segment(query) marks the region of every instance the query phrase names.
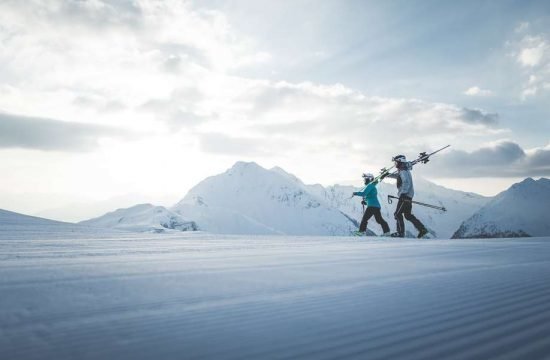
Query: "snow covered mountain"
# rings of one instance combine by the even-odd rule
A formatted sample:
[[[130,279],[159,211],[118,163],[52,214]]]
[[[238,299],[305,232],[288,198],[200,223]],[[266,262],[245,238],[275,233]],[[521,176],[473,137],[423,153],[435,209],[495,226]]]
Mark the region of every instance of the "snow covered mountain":
[[[181,197],[181,193],[177,196],[154,197],[133,193],[128,193],[106,199],[97,201],[76,201],[60,207],[47,209],[32,214],[32,215],[49,219],[71,222],[75,223],[101,216],[115,209],[129,208],[137,204],[151,203],[164,206],[171,205]]]
[[[16,231],[20,228],[21,229],[27,229],[30,227],[57,227],[74,226],[74,224],[66,223],[62,222],[38,217],[30,216],[6,210],[0,209],[0,231]]]
[[[431,236],[439,238],[449,238],[463,221],[480,209],[489,199],[480,195],[450,189],[437,185],[419,177],[415,182],[415,196],[414,200],[439,206],[445,207],[448,212],[443,212],[417,205],[413,205],[413,212],[424,224],[430,230]],[[309,185],[308,190],[331,205],[354,219],[361,220],[363,211],[360,197],[349,198],[351,194],[361,188],[337,185],[326,187],[319,185]],[[396,195],[397,191],[395,184],[390,182],[392,180],[387,180],[377,186],[379,198],[382,207],[381,212],[393,231],[396,231],[393,213],[395,212],[396,200],[390,205],[387,200],[388,195]],[[377,233],[381,233],[382,229],[372,217],[367,226]],[[405,222],[406,228],[410,236],[416,236],[416,231],[411,223]]]
[[[33,239],[42,238],[46,233],[51,238],[76,238],[82,236],[87,236],[91,235],[99,237],[113,234],[113,230],[95,228],[76,224],[63,222],[37,217],[22,214],[10,211],[0,209],[0,240],[4,240],[9,239],[13,240],[18,239]]]
[[[207,178],[194,187],[172,210],[196,222],[200,228],[210,232],[232,234],[277,234],[300,235],[347,235],[356,228],[357,224],[345,214],[309,192],[307,187],[298,179],[279,168],[268,170],[254,163],[238,162],[224,173]]]
[[[550,211],[550,179],[542,178],[536,181],[530,177],[521,182],[514,184],[507,190],[499,194],[472,216],[461,224],[458,230],[454,233],[453,238],[486,238],[509,237],[544,236],[550,235],[550,224],[548,215]]]
[[[359,198],[350,196],[361,187],[336,185],[327,187],[320,185],[306,185],[295,176],[278,167],[268,170],[254,163],[237,162],[233,167],[221,174],[207,178],[192,188],[183,199],[170,209],[145,204],[115,211],[80,223],[97,227],[114,228],[135,231],[161,231],[165,229],[190,230],[200,229],[211,233],[239,234],[333,235],[348,235],[358,227],[363,211]],[[476,194],[448,189],[420,178],[415,181],[416,195],[415,200],[446,207],[447,213],[415,205],[414,212],[429,229],[433,237],[449,238],[465,219],[469,218],[486,203],[489,199]],[[396,185],[387,180],[377,186],[383,215],[393,232],[395,225],[393,215],[396,203],[388,204],[387,195],[396,195]],[[379,225],[372,218],[368,225],[369,236],[383,232]],[[416,236],[416,230],[407,221],[408,236]]]
[[[134,231],[144,231],[163,232],[167,230],[189,231],[193,231],[198,229],[194,221],[187,220],[180,215],[173,212],[161,206],[156,206],[149,204],[140,204],[129,208],[121,209],[108,213],[100,217],[80,222],[79,224],[103,228],[110,228]]]

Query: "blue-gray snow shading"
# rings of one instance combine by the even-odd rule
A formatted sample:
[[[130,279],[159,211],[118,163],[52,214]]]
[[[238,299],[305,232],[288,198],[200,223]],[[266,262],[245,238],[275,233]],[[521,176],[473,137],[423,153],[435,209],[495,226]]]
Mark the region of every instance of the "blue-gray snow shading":
[[[536,181],[531,178],[527,178],[523,181],[513,185],[507,190],[499,194],[471,217],[465,221],[455,233],[452,238],[486,238],[509,237],[550,236],[550,179],[542,178]]]
[[[549,359],[550,349],[550,238],[462,240],[421,240],[339,237],[225,236],[191,232],[160,234],[131,233],[123,238],[100,239],[89,234],[75,235],[44,232],[37,238],[0,241],[0,359],[31,359],[329,359],[342,358],[375,359]]]
[[[108,213],[100,217],[80,222],[80,224],[104,228],[111,228],[132,231],[140,231],[162,232],[167,230],[188,231],[192,231],[199,230],[195,222],[184,218],[180,215],[161,206],[155,206],[151,204],[139,204],[129,208],[121,209]]]
[[[68,237],[95,236],[107,236],[114,233],[116,235],[120,233],[115,231],[103,229],[99,229],[87,226],[35,217],[0,209],[0,240],[11,239],[22,239],[26,240],[39,238],[45,234],[50,238],[55,237],[64,238]]]

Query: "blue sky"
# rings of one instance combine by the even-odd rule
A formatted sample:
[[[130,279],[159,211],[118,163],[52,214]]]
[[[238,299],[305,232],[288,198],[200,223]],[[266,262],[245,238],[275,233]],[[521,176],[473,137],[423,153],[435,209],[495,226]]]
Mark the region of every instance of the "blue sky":
[[[536,98],[519,101],[518,94],[521,90],[522,75],[516,64],[508,58],[510,53],[509,42],[518,41],[524,34],[518,34],[518,27],[528,23],[528,33],[549,35],[550,3],[543,1],[435,1],[280,1],[265,7],[265,2],[219,1],[206,2],[214,6],[219,6],[234,18],[236,28],[248,33],[254,33],[260,44],[264,44],[282,58],[301,59],[305,51],[322,53],[326,56],[311,57],[284,67],[285,61],[274,70],[262,68],[248,74],[275,79],[280,78],[295,82],[312,81],[323,83],[341,83],[348,87],[379,96],[416,98],[428,101],[453,103],[474,108],[482,107],[499,113],[503,124],[511,127],[527,146],[535,146],[549,139],[544,132],[550,130],[548,93]],[[463,95],[473,83],[492,89],[496,96],[482,98]],[[523,119],[531,119],[526,125]]]
[[[546,1],[239,1],[151,1],[3,1],[0,5],[0,172],[0,208],[31,212],[79,201],[97,201],[132,193],[148,199],[177,199],[203,178],[223,171],[237,161],[255,161],[266,167],[279,166],[309,183],[356,183],[363,171],[375,172],[399,152],[414,158],[417,153],[450,144],[452,148],[415,173],[454,188],[493,195],[523,178],[550,176],[550,5]]]

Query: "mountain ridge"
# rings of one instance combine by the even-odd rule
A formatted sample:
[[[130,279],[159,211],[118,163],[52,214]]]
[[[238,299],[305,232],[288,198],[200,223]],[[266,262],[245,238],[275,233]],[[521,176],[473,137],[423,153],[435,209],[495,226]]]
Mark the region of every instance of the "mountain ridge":
[[[550,210],[550,180],[545,178],[537,180],[528,177],[522,181],[514,184],[508,189],[498,194],[485,205],[469,218],[465,220],[451,238],[478,238],[511,237],[546,236],[550,234],[550,225],[545,217],[541,217],[541,214],[547,214]]]

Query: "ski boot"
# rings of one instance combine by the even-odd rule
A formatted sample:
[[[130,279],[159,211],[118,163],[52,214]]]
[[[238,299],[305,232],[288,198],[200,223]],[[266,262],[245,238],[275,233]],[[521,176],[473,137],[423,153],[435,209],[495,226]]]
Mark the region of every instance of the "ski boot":
[[[427,233],[428,235],[428,230],[425,228],[424,228],[420,230],[417,236],[418,239],[423,238]]]
[[[389,232],[387,232],[384,233],[378,236],[382,237],[391,237],[391,232],[387,231]]]
[[[354,231],[352,234],[354,236],[365,236],[365,232],[358,231]]]
[[[391,233],[390,236],[391,237],[395,237],[404,238],[404,233],[394,232],[395,233]]]

